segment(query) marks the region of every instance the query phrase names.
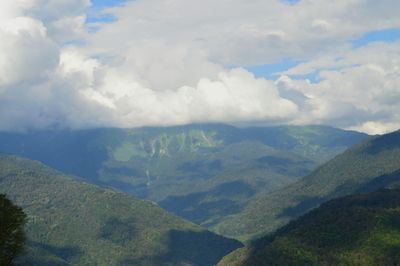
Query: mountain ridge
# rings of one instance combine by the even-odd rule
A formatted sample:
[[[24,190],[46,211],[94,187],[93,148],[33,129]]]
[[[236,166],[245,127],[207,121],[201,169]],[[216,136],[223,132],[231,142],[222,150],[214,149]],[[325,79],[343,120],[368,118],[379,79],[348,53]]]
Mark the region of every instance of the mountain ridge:
[[[170,127],[152,127],[132,129],[99,129],[76,131],[40,131],[23,134],[0,133],[0,151],[6,152],[39,160],[63,172],[82,177],[88,182],[103,186],[115,188],[135,196],[157,202],[162,207],[180,216],[207,227],[211,227],[219,222],[223,217],[240,212],[249,200],[267,191],[273,191],[291,183],[308,173],[322,161],[326,160],[356,142],[366,137],[365,134],[322,126],[286,126],[238,128],[233,126],[220,124],[207,124]],[[235,190],[237,194],[232,194],[229,190]]]
[[[295,183],[274,192],[265,194],[249,203],[241,213],[227,217],[219,224],[212,228],[217,232],[244,240],[255,238],[271,232],[309,210],[330,199],[339,197],[359,192],[366,192],[387,186],[395,181],[400,167],[400,130],[385,135],[372,137],[356,145],[319,167],[310,174],[304,177]]]
[[[248,246],[235,251],[223,258],[218,266],[287,265],[367,265],[397,265],[400,261],[400,227],[398,222],[400,217],[400,192],[398,185],[396,189],[383,189],[373,192],[348,196],[331,200],[314,209],[271,234],[257,240]]]
[[[86,265],[90,264],[103,265],[156,265],[161,263],[165,265],[213,265],[224,255],[230,251],[241,246],[240,242],[222,237],[205,230],[200,227],[167,212],[152,202],[138,199],[115,190],[100,188],[94,185],[77,181],[72,177],[67,176],[40,163],[19,157],[0,154],[0,193],[5,193],[17,204],[22,207],[28,216],[26,231],[28,239],[27,246],[27,253],[17,262],[21,264],[38,265]]]

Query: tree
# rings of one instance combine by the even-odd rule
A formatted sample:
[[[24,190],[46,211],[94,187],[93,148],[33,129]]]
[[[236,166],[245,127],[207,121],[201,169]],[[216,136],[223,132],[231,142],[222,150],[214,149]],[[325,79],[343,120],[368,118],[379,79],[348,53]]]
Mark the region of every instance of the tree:
[[[15,205],[4,195],[0,194],[0,265],[13,265],[13,261],[18,254],[23,251],[24,244],[25,240],[24,225],[26,221],[26,215],[23,211],[21,207]]]

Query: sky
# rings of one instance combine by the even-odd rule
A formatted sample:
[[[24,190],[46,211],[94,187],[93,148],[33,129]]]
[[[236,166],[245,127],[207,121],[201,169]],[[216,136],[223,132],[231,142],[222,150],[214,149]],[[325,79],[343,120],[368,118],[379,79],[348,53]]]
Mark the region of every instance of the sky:
[[[165,126],[195,123],[222,123],[256,125],[297,125],[320,124],[378,134],[400,129],[400,17],[400,1],[394,0],[305,0],[295,1],[273,0],[205,0],[201,1],[179,0],[1,0],[0,5],[0,131],[23,131],[56,128],[79,129],[102,127],[118,127]]]

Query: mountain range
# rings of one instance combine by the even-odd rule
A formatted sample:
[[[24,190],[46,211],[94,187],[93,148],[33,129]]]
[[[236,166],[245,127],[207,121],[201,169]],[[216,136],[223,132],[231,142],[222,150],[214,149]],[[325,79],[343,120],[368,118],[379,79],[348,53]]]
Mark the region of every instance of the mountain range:
[[[74,131],[66,130],[41,131],[22,133],[0,133],[0,151],[38,160],[64,173],[81,177],[85,181],[105,187],[111,187],[143,199],[147,199],[156,202],[163,208],[193,222],[214,229],[226,216],[240,213],[249,201],[260,197],[266,193],[287,186],[310,172],[320,164],[330,159],[350,146],[366,138],[365,134],[322,126],[288,126],[240,128],[221,124],[197,125],[127,129],[99,129]]]
[[[67,172],[77,174],[73,161],[86,166],[85,172],[91,167],[92,174],[85,177],[67,176],[40,163],[10,155],[0,155],[0,193],[5,193],[28,214],[27,235],[27,251],[18,261],[23,264],[29,261],[35,265],[83,265],[87,264],[112,265],[214,265],[223,257],[219,264],[244,266],[263,265],[393,265],[400,263],[399,251],[400,243],[400,130],[377,137],[318,126],[298,127],[238,128],[222,125],[192,125],[183,127],[128,130],[107,129],[83,131],[58,131],[17,134],[2,133],[1,150],[27,155],[49,162]],[[200,207],[180,195],[179,180],[192,189],[191,197],[202,202],[214,203],[223,197],[241,204],[237,211],[216,211],[210,204],[208,216],[200,212],[201,208],[195,208],[192,214],[201,222],[204,217],[208,217],[204,225],[208,226],[214,233],[165,211],[159,207],[172,198],[183,198],[171,203],[176,208],[175,213],[182,215],[187,208]],[[130,195],[137,193],[114,185],[113,181],[123,178],[126,169],[141,169],[147,159],[147,168],[160,173],[154,180],[144,169],[148,184],[142,200]],[[268,173],[262,180],[279,178],[278,173],[290,180],[287,185],[280,184],[269,190],[267,186],[255,189],[263,183],[252,183],[254,168],[262,174]],[[197,192],[203,181],[207,185],[221,182],[222,188]],[[219,159],[221,168],[213,172],[200,162],[212,162]],[[253,188],[247,197],[240,197],[244,182]],[[166,195],[162,200],[148,196],[158,190]],[[127,183],[141,181],[140,176],[125,176]],[[303,165],[316,165],[325,161],[313,171]],[[190,162],[198,166],[189,165],[180,172],[179,167]],[[296,176],[301,170],[307,172],[304,177]],[[72,160],[67,163],[59,159],[63,156]],[[162,189],[162,183],[168,188],[176,186],[173,190]],[[246,242],[245,247],[233,238]],[[243,140],[238,136],[243,129]],[[106,153],[95,153],[104,149]],[[85,164],[91,160],[97,163]]]

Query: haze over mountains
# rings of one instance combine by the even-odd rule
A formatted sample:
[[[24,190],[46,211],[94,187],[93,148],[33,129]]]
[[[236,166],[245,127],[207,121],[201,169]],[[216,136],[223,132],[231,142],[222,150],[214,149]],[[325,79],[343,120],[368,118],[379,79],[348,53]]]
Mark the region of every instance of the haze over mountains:
[[[239,128],[221,124],[209,124],[174,127],[127,129],[101,129],[74,131],[39,131],[22,134],[8,133],[0,133],[0,151],[24,156],[41,161],[65,173],[76,175],[91,183],[113,187],[138,197],[155,201],[162,207],[180,216],[208,227],[215,225],[227,215],[239,213],[247,201],[269,191],[284,187],[310,172],[319,164],[326,161],[347,148],[365,138],[365,134],[321,126],[291,126]]]
[[[221,125],[195,125],[175,128],[149,128],[133,130],[107,129],[71,132],[37,132],[26,134],[1,134],[2,148],[42,157],[53,163],[59,162],[57,155],[62,154],[77,161],[87,156],[107,147],[108,160],[90,166],[101,166],[98,176],[82,177],[67,177],[36,162],[8,155],[1,155],[0,193],[6,193],[27,212],[30,218],[27,228],[29,237],[28,252],[19,260],[52,265],[83,264],[95,261],[93,257],[122,265],[213,265],[223,258],[219,265],[328,265],[344,263],[374,265],[378,262],[388,265],[400,262],[397,251],[400,246],[398,222],[398,190],[373,191],[385,188],[395,189],[400,187],[400,131],[380,136],[369,137],[363,134],[319,126],[299,127],[238,128]],[[189,177],[190,182],[210,182],[214,179],[230,184],[235,179],[251,184],[251,178],[240,179],[240,175],[219,175],[204,166],[204,161],[211,162],[218,159],[230,169],[238,165],[226,163],[235,155],[241,155],[243,165],[260,166],[259,173],[285,173],[298,171],[298,166],[305,162],[316,165],[319,157],[330,157],[352,141],[356,144],[303,177],[292,177],[292,183],[274,191],[263,188],[256,195],[247,197],[237,212],[232,214],[220,212],[210,228],[219,234],[246,241],[248,245],[241,249],[241,243],[212,233],[168,213],[149,201],[138,200],[115,189],[101,188],[81,182],[85,180],[111,187],[112,182],[106,183],[104,177],[112,177],[110,164],[131,169],[139,168],[139,162],[147,161],[146,167],[159,166],[156,170],[171,169],[170,175],[160,176],[161,184],[178,171],[176,166],[189,161],[195,166],[193,172],[189,166],[185,173],[198,173]],[[237,197],[240,193],[236,186],[225,189],[232,194],[223,195],[222,190],[213,195]],[[87,226],[80,226],[82,233],[75,234],[73,229],[87,221]],[[352,196],[341,199],[335,198],[366,192],[370,194]],[[107,259],[96,255],[104,248]],[[116,178],[124,176],[117,171]],[[223,173],[227,169],[218,169]]]

